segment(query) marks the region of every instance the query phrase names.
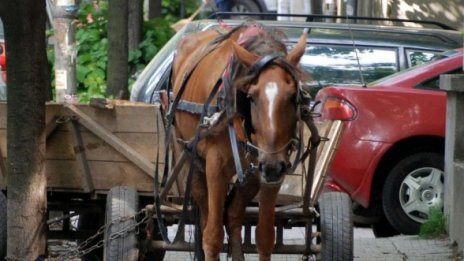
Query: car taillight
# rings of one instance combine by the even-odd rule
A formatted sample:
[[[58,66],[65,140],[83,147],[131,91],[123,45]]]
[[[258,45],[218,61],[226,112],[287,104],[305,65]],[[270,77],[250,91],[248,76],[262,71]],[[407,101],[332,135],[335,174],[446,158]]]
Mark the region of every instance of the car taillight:
[[[342,99],[335,97],[327,97],[323,103],[322,112],[321,111],[322,116],[324,119],[333,120],[350,120],[354,118],[356,114],[356,112],[353,106],[346,101]]]

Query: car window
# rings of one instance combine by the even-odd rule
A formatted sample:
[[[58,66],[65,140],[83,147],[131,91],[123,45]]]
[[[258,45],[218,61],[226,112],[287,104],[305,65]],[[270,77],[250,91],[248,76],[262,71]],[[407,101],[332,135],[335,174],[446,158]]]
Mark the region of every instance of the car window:
[[[438,76],[421,83],[416,86],[416,88],[423,89],[429,89],[436,90],[440,90],[440,76]],[[445,73],[443,74],[455,74],[462,73],[463,70],[462,67]]]
[[[440,53],[439,51],[433,52],[434,51],[416,50],[415,50],[410,49],[406,50],[406,56],[408,60],[408,67],[411,67],[425,63],[432,60],[433,59]]]
[[[306,87],[310,89],[312,95],[319,89],[328,85],[338,84],[347,85],[368,83],[394,73],[398,71],[398,57],[396,49],[392,48],[370,47],[334,46],[322,46],[312,45],[306,49],[305,53],[300,62],[302,69],[311,75],[312,81],[306,83]],[[363,74],[361,79],[360,70]]]

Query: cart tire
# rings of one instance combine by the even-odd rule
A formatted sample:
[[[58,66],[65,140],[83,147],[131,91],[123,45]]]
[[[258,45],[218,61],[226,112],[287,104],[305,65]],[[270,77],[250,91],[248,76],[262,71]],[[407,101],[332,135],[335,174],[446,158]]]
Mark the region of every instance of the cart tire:
[[[137,241],[135,229],[129,231],[123,235],[110,240],[109,240],[112,234],[117,233],[135,224],[136,220],[132,219],[122,222],[115,222],[109,226],[112,221],[116,221],[121,218],[135,215],[138,208],[138,195],[136,189],[129,187],[113,187],[109,192],[107,196],[106,207],[106,213],[105,224],[109,225],[106,229],[104,237],[105,241],[104,250],[104,260],[111,261],[134,261],[138,260],[138,256]]]
[[[336,192],[328,192],[322,194],[319,200],[321,239],[321,250],[320,257],[322,261],[335,260],[353,260],[353,222],[351,205],[351,201],[346,193]]]
[[[7,215],[7,199],[5,195],[0,190],[0,260],[4,260],[4,259],[6,255],[7,239],[6,234],[7,236],[7,221],[6,223]]]

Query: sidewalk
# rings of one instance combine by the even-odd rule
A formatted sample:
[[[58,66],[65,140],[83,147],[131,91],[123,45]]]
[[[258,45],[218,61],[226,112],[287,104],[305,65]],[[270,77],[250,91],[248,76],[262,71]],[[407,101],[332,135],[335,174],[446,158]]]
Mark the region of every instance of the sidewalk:
[[[355,260],[396,260],[400,261],[405,260],[428,260],[432,261],[451,260],[462,260],[462,254],[458,256],[455,252],[455,249],[448,238],[442,239],[421,239],[416,236],[395,236],[397,237],[383,238],[365,238],[355,239],[354,244],[354,254]]]
[[[448,238],[440,239],[421,239],[416,236],[399,236],[387,238],[374,238],[370,231],[356,229],[354,239],[354,260],[365,261],[401,261],[405,260],[430,261],[455,260],[464,260],[462,254],[457,254],[455,249]],[[193,253],[181,252],[167,252],[164,261],[193,260]],[[272,261],[297,261],[301,260],[301,255],[273,255]],[[248,254],[244,257],[248,261],[258,261],[258,254]],[[291,238],[287,243],[291,243],[302,244],[302,239]],[[227,258],[225,254],[221,254],[221,260],[232,260]]]

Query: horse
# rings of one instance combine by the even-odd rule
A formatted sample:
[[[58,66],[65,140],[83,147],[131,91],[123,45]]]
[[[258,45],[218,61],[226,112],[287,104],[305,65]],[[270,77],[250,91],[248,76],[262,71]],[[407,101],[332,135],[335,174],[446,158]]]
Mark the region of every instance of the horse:
[[[291,170],[290,155],[295,149],[295,136],[297,131],[298,111],[299,82],[303,74],[297,67],[305,49],[307,33],[303,32],[297,44],[291,51],[287,51],[283,34],[256,22],[250,21],[234,28],[222,29],[211,29],[186,36],[178,43],[172,67],[171,81],[175,107],[171,109],[176,136],[195,159],[195,167],[192,174],[191,185],[191,193],[200,211],[200,218],[202,249],[206,261],[217,260],[223,247],[224,227],[229,237],[229,243],[233,260],[245,260],[242,248],[241,230],[246,207],[259,191],[259,215],[256,230],[256,246],[260,261],[270,260],[275,242],[275,206],[278,192],[286,173]],[[230,182],[236,174],[240,180],[245,180],[242,185],[234,185],[233,193],[229,193]],[[241,166],[247,166],[245,174],[238,176],[242,171]],[[230,198],[226,204],[228,193]]]

